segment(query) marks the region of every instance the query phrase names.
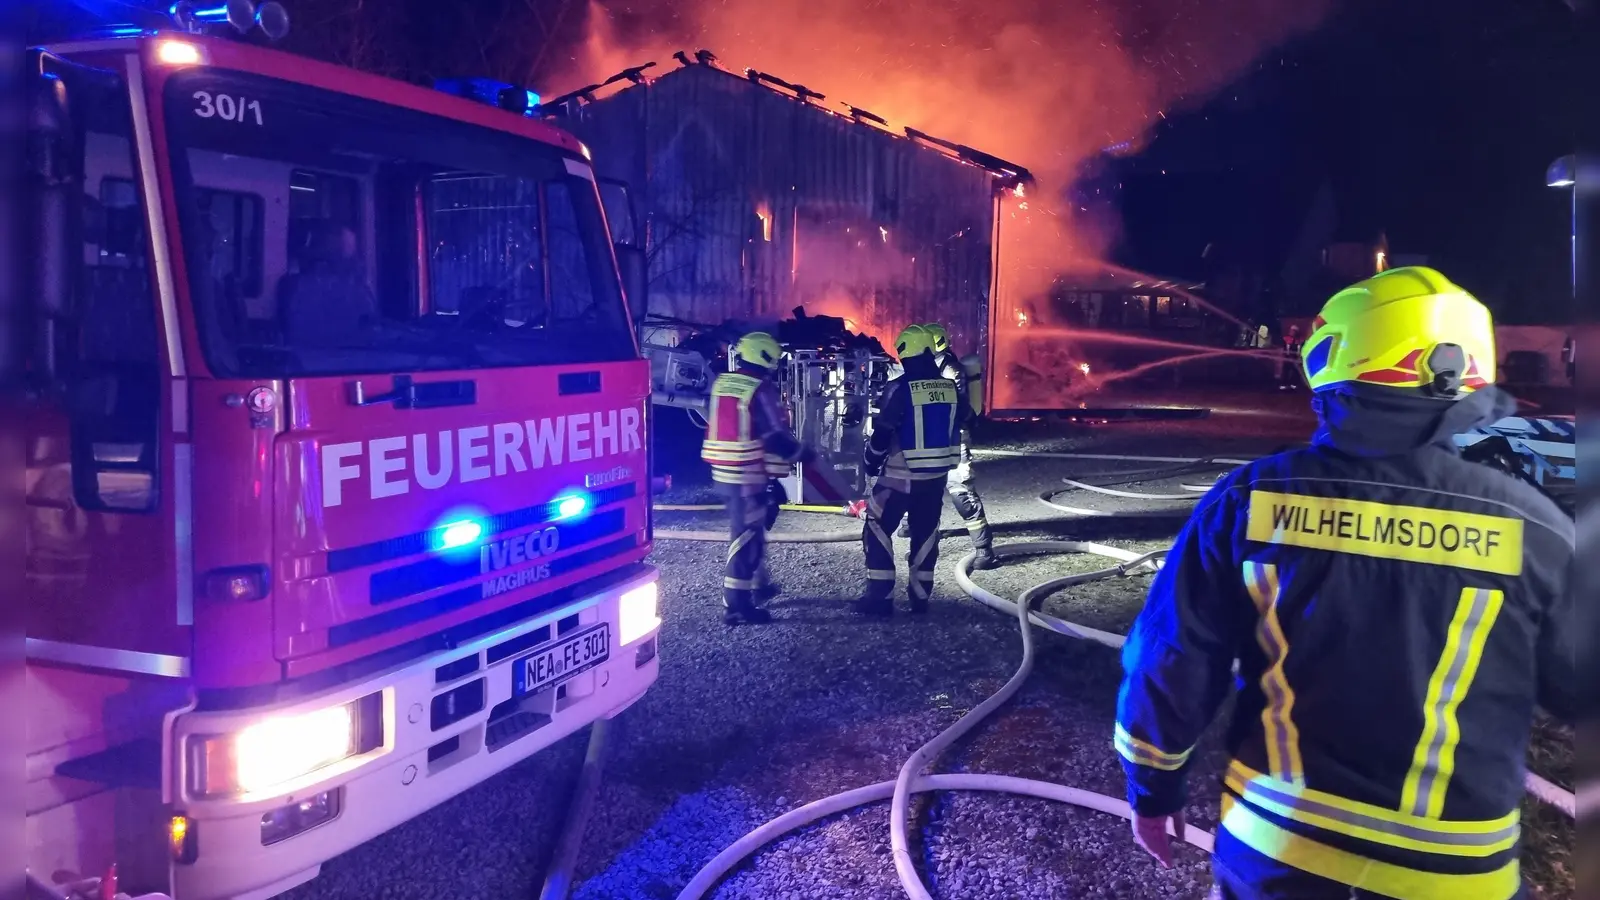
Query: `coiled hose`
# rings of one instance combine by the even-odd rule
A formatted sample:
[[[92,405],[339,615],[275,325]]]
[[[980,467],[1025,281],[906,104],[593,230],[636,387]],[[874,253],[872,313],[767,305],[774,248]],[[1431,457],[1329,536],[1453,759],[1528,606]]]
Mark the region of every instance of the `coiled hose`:
[[[1034,601],[1057,589],[1123,574],[1150,564],[1165,551],[1140,555],[1116,548],[1083,542],[1051,541],[999,546],[994,549],[1001,558],[1042,552],[1081,552],[1106,556],[1118,562],[1112,567],[1052,580],[1028,589],[1015,604],[975,586],[969,577],[975,555],[969,552],[956,564],[957,580],[976,597],[997,608],[1008,606],[1016,614],[1023,645],[1022,661],[1012,678],[996,693],[915,752],[902,767],[896,780],[873,784],[808,803],[753,830],[705,864],[678,895],[678,900],[699,900],[740,863],[769,842],[830,815],[886,799],[891,801],[891,848],[897,871],[909,896],[919,900],[930,897],[914,868],[907,837],[910,795],[932,791],[987,791],[1017,794],[1053,800],[1130,819],[1132,813],[1125,800],[1050,782],[993,774],[922,775],[921,770],[948,747],[1015,695],[1031,672],[1034,654],[1030,621],[1033,617],[1054,618],[1029,611]],[[1186,829],[1186,842],[1209,853],[1212,835],[1193,827]],[[1084,635],[1106,633],[1083,628]],[[1055,619],[1067,628],[1082,628]]]
[[[1038,499],[1053,510],[1079,516],[1092,516],[1105,515],[1103,511],[1064,505],[1056,501],[1057,497],[1072,490],[1083,491],[1121,498],[1151,501],[1197,502],[1202,494],[1211,488],[1212,484],[1186,483],[1179,485],[1185,493],[1177,494],[1143,492],[1119,489],[1115,485],[1199,474],[1204,471],[1246,464],[1249,460],[1221,457],[1190,458],[1168,457],[1144,458],[1110,455],[1098,455],[1090,458],[1110,458],[1122,461],[1148,460],[1180,463],[1174,467],[1163,469],[1108,473],[1118,479],[1101,484],[1096,484],[1070,478],[1061,478],[1069,489],[1044,491]],[[1068,454],[1050,454],[1050,458]]]

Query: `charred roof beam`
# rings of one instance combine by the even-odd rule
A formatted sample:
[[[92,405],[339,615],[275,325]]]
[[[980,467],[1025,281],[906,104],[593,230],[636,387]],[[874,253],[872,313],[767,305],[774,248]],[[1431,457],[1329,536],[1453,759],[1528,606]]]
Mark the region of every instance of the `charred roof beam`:
[[[889,129],[889,124],[886,119],[868,111],[854,106],[847,103],[842,103],[848,110],[853,118],[859,121],[871,122],[883,127],[885,129]]]
[[[904,131],[909,138],[944,149],[964,161],[988,170],[1000,176],[1012,179],[1017,184],[1031,184],[1035,179],[1027,168],[963,144],[958,143],[939,138],[909,126],[905,126]]]
[[[643,64],[627,68],[611,76],[601,83],[601,87],[607,86],[620,81],[626,80],[634,84],[641,84],[645,82],[644,71],[658,65],[653,60]]]
[[[695,51],[693,60],[682,50],[675,52],[673,58],[683,66],[701,65],[712,66],[717,60],[716,55],[711,51],[702,48]]]
[[[795,97],[803,102],[808,102],[813,99],[818,100],[824,100],[826,95],[811,90],[804,85],[791,83],[776,76],[753,69],[747,69],[745,73],[747,78],[753,83],[762,84],[769,84],[791,92]]]
[[[628,81],[635,85],[644,84],[647,80],[643,73],[647,70],[657,65],[653,60],[644,64],[627,68],[611,76],[599,83],[591,84],[541,103],[535,111],[540,115],[570,115],[580,104],[596,102],[597,92],[604,88],[622,81]]]
[[[575,90],[543,102],[536,109],[536,114],[541,115],[570,115],[583,103],[593,103],[596,99],[595,92],[601,88],[602,84],[596,83]]]

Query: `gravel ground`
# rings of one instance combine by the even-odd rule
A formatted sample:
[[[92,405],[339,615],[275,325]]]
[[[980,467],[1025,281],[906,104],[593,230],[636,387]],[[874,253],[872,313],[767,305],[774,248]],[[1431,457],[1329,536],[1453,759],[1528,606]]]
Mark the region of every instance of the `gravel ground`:
[[[932,616],[863,623],[845,608],[860,586],[860,550],[856,544],[774,546],[770,566],[787,593],[771,605],[781,622],[769,629],[740,629],[664,651],[667,663],[701,677],[739,659],[740,675],[715,709],[701,695],[654,691],[627,726],[628,747],[608,772],[609,788],[629,802],[606,808],[590,827],[611,838],[580,866],[579,899],[672,896],[697,866],[727,844],[779,812],[835,792],[893,778],[906,755],[1001,686],[1014,670],[1020,649],[1013,622],[968,601],[949,577],[947,565],[967,549],[965,537],[954,533],[941,543],[942,565]],[[1047,801],[987,795],[946,795],[918,804],[925,869],[931,886],[945,897],[1193,897],[1205,892],[1201,854],[1187,853],[1183,865],[1164,873],[1129,849],[1122,823],[1100,814],[1058,807]],[[1121,795],[1121,775],[1109,747],[1118,668],[1113,650],[1044,640],[1035,677],[1015,703],[939,765],[940,771],[993,771],[1051,780]],[[887,808],[882,804],[816,825],[764,852],[724,884],[716,897],[890,897],[899,892],[888,850]],[[1140,550],[1154,548],[1175,531],[1175,518],[1067,531],[1061,518],[1035,500],[1071,463],[1044,472],[1033,460],[996,460],[977,467],[992,520],[1008,523],[1001,540],[1082,536]],[[663,543],[658,550],[678,614],[693,617],[692,629],[717,631],[718,599],[713,591],[679,583],[707,584],[722,561],[720,545]],[[705,765],[717,768],[716,788],[663,782],[672,776],[651,766],[640,780],[627,773],[628,756],[650,757],[687,727],[726,736],[741,752]],[[1100,625],[1125,626],[1137,611],[1146,577],[1092,586],[1053,601],[1052,609]],[[978,576],[985,585],[1005,595],[1068,570],[1103,567],[1102,560],[1029,560]],[[780,529],[839,528],[834,519],[786,514]],[[716,519],[684,515],[673,527],[698,527]],[[1215,815],[1200,805],[1194,813],[1201,822]]]
[[[771,572],[787,591],[769,604],[779,621],[770,626],[729,629],[720,623],[721,544],[660,541],[654,557],[663,572],[662,673],[656,687],[616,722],[602,786],[578,865],[575,900],[670,898],[717,852],[769,818],[823,796],[894,777],[904,757],[1000,687],[1013,672],[1021,650],[1013,621],[965,599],[949,575],[950,564],[969,547],[964,534],[951,532],[942,540],[940,573],[931,615],[865,622],[847,610],[860,585],[862,563],[858,544],[778,544],[770,554]],[[931,890],[942,899],[1203,897],[1209,881],[1204,854],[1184,847],[1173,870],[1162,870],[1134,848],[1120,819],[1047,801],[993,794],[944,794],[915,804],[916,845]],[[291,894],[295,898],[490,898],[535,896],[584,750],[581,734],[326,865],[322,877]],[[1015,700],[935,764],[938,772],[996,772],[1049,780],[1120,796],[1123,782],[1110,742],[1119,667],[1114,650],[1040,634],[1035,674]],[[824,821],[765,849],[720,885],[716,898],[889,898],[901,895],[890,858],[887,805],[881,804]],[[1166,545],[1190,506],[1072,495],[1062,502],[1145,513],[1137,518],[1074,520],[1050,511],[1036,499],[1065,475],[1094,477],[1130,464],[1033,458],[984,460],[975,470],[1000,541],[1058,538],[1090,539],[1141,551]],[[1259,454],[1306,438],[1304,417],[1256,417],[1244,423],[1230,416],[1182,423],[1044,424],[998,427],[987,438],[989,445],[1020,450],[1191,455]],[[1147,575],[1074,588],[1047,601],[1050,612],[1097,627],[1124,631],[1141,606]],[[1012,596],[1044,578],[1102,565],[1095,557],[1026,559],[976,577],[994,592]],[[1198,752],[1189,821],[1209,830],[1215,823],[1220,750],[1213,732]],[[657,528],[723,529],[720,516],[663,512]],[[847,520],[785,512],[778,530],[849,528]],[[1170,493],[1189,477],[1128,487]],[[668,502],[704,500],[703,488],[683,487]]]

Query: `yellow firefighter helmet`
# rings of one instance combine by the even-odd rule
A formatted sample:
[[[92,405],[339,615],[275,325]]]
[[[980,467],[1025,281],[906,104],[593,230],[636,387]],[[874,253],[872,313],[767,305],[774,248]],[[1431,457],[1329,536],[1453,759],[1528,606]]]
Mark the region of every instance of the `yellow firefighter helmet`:
[[[1482,303],[1434,269],[1414,266],[1388,270],[1340,291],[1327,301],[1314,321],[1301,353],[1307,382],[1314,391],[1352,382],[1416,389],[1441,397],[1458,397],[1493,383],[1497,373],[1492,315]]]
[[[779,343],[767,332],[752,332],[742,337],[734,347],[733,353],[739,361],[768,370],[775,370],[779,364],[782,352]]]
[[[933,339],[924,326],[916,324],[909,326],[900,333],[895,342],[895,348],[896,356],[902,361],[926,353],[933,352]]]

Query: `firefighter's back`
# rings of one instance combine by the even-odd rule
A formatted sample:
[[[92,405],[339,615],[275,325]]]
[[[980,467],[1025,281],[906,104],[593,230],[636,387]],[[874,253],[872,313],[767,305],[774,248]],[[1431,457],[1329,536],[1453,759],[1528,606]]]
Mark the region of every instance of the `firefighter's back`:
[[[1463,459],[1449,448],[1430,445],[1397,455],[1364,458],[1321,446],[1268,457],[1238,472],[1228,493],[1236,506],[1235,558],[1258,621],[1241,660],[1244,689],[1229,740],[1234,759],[1227,776],[1228,793],[1248,808],[1230,831],[1301,835],[1368,860],[1432,872],[1515,877],[1516,812],[1521,793],[1522,763],[1546,655],[1562,653],[1546,624],[1553,605],[1563,602],[1574,537],[1572,520],[1535,487],[1503,472]],[[1565,705],[1546,687],[1551,705]]]

